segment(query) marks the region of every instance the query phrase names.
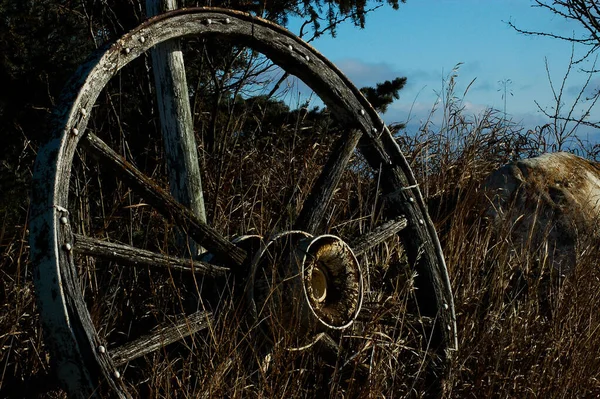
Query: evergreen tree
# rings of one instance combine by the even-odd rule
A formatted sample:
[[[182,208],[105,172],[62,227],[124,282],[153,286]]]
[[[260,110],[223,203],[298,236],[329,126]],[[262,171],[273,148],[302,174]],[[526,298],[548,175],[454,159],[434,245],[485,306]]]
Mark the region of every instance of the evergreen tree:
[[[31,165],[38,144],[46,140],[48,130],[46,121],[66,81],[93,50],[116,39],[145,20],[144,1],[97,0],[47,0],[25,1],[0,0],[0,124],[4,147],[0,160],[4,180],[21,181],[14,173],[27,173],[27,169],[17,165]],[[184,47],[189,75],[190,97],[202,136],[231,120],[230,113],[240,95],[239,87],[257,76],[262,67],[255,53],[235,45],[224,46],[213,39],[192,39]],[[304,0],[300,2],[285,0],[232,0],[216,2],[181,0],[181,6],[195,6],[210,5],[246,11],[285,25],[290,17],[300,17],[306,21],[306,27],[312,27],[312,36],[327,34],[335,35],[335,28],[341,21],[350,20],[359,27],[364,27],[369,9],[367,3],[361,0]],[[95,119],[98,126],[135,137],[147,137],[156,123],[147,121],[157,116],[152,110],[153,96],[147,60],[142,57],[120,73],[118,82],[108,87],[104,101],[108,104],[105,111],[97,109]],[[382,113],[401,87],[396,80],[390,84],[364,91]],[[406,0],[377,0],[371,4],[375,7],[387,4],[395,9]],[[24,186],[15,196],[26,197]],[[255,71],[256,75],[245,76],[246,71]],[[202,120],[209,114],[214,116],[212,120]],[[315,118],[323,112],[312,110]],[[138,94],[131,94],[131,88],[137,88]],[[278,112],[286,109],[278,106]],[[96,125],[92,120],[90,129]]]
[[[395,99],[399,99],[399,91],[405,86],[407,78],[405,77],[398,77],[391,81],[386,81],[382,83],[377,83],[375,87],[365,87],[361,88],[361,91],[376,110],[381,113],[385,113],[388,107]]]

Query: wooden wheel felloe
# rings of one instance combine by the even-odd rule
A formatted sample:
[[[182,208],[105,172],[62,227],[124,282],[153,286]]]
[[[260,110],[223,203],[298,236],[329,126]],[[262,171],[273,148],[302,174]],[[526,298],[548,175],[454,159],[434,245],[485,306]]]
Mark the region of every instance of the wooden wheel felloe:
[[[304,249],[322,261],[321,266],[301,262],[310,310],[328,327],[347,328],[361,312],[360,272],[368,276],[368,270],[358,270],[359,258],[381,243],[399,236],[416,276],[416,304],[419,314],[433,321],[423,331],[428,350],[443,363],[447,361],[450,350],[456,347],[456,329],[452,294],[442,252],[417,184],[407,163],[390,133],[372,107],[340,71],[310,46],[286,30],[267,21],[240,12],[210,8],[176,10],[153,18],[127,34],[106,49],[97,53],[82,66],[67,87],[52,122],[53,132],[48,144],[39,151],[34,172],[30,229],[31,257],[41,319],[60,383],[72,397],[93,397],[101,386],[122,398],[131,397],[119,366],[205,328],[219,315],[203,309],[171,320],[168,325],[154,327],[148,333],[114,348],[108,347],[103,330],[90,312],[94,300],[82,292],[89,269],[77,263],[80,255],[130,264],[145,265],[213,277],[224,276],[247,265],[254,253],[233,243],[217,229],[203,222],[191,211],[177,202],[154,180],[126,161],[101,139],[86,129],[98,97],[109,81],[125,66],[157,44],[179,37],[220,37],[249,47],[261,52],[282,68],[301,79],[318,94],[345,129],[292,225],[306,236],[327,233],[319,230],[340,179],[356,149],[378,176],[385,203],[386,222],[346,244],[341,239],[327,236],[312,240]],[[86,235],[73,224],[69,195],[75,155],[80,149],[94,156],[105,170],[109,170],[156,211],[183,228],[193,240],[214,255],[203,259],[167,255]],[[349,257],[343,261],[349,297],[344,297],[334,283],[339,267],[331,264],[333,257],[318,251],[331,245],[340,247],[332,254]],[[367,315],[378,314],[372,304],[385,301],[366,286]],[[326,303],[337,295],[347,299],[345,310],[327,308]],[[268,236],[272,231],[259,232]]]

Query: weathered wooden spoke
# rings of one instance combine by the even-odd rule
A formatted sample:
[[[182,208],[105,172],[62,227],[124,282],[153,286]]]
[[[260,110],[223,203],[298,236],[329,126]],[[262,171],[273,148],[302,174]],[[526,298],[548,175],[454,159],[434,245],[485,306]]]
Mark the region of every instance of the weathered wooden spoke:
[[[165,215],[174,217],[176,221],[182,225],[197,242],[212,252],[232,262],[235,267],[243,264],[247,253],[224,238],[216,231],[204,223],[189,209],[180,204],[169,194],[162,189],[153,181],[116,153],[105,143],[95,135],[88,133],[85,138],[85,145],[99,161],[110,168],[121,178],[133,187],[148,202]]]
[[[33,180],[30,218],[31,263],[46,342],[56,366],[57,379],[71,397],[97,397],[103,393],[124,399],[132,396],[116,367],[203,329],[213,321],[220,326],[220,314],[199,312],[157,328],[143,337],[107,352],[105,343],[111,339],[103,334],[109,329],[97,325],[107,318],[116,317],[109,311],[97,312],[96,307],[112,305],[121,287],[115,289],[110,300],[100,300],[84,293],[100,293],[90,289],[97,279],[120,282],[120,274],[124,269],[136,274],[137,268],[114,268],[105,273],[103,262],[96,268],[91,257],[88,268],[75,263],[79,258],[73,253],[90,254],[100,261],[105,257],[119,262],[141,262],[162,268],[199,271],[207,276],[220,276],[229,268],[244,271],[253,253],[259,253],[247,246],[245,251],[233,244],[216,227],[207,226],[189,209],[179,203],[147,176],[116,153],[98,137],[86,131],[96,99],[122,68],[155,46],[179,37],[218,37],[259,51],[289,73],[295,75],[318,94],[344,131],[294,224],[302,238],[327,231],[319,231],[329,204],[336,199],[334,194],[345,170],[353,173],[349,161],[356,149],[365,160],[370,172],[379,172],[383,220],[380,227],[359,238],[351,245],[361,257],[384,258],[375,247],[385,247],[382,243],[401,241],[414,275],[415,292],[405,297],[413,301],[414,313],[420,320],[433,320],[432,323],[422,323],[422,352],[439,360],[431,362],[433,378],[443,375],[451,352],[456,347],[456,323],[448,273],[434,227],[415,179],[395,140],[376,112],[359,91],[333,64],[307,44],[286,30],[265,20],[243,13],[215,8],[179,9],[150,19],[109,46],[96,52],[78,71],[62,93],[61,105],[50,124],[53,130],[48,144],[39,150]],[[226,267],[211,266],[191,257],[189,260],[163,256],[121,244],[101,242],[72,233],[71,218],[77,213],[69,198],[75,173],[74,156],[80,147],[86,147],[116,178],[130,187],[166,219],[172,218],[178,226]],[[340,351],[334,338],[341,339],[355,321],[372,329],[373,335],[391,336],[398,332],[392,322],[399,320],[406,308],[392,309],[382,300],[373,310],[360,313],[363,289],[363,274],[371,273],[365,266],[364,271],[349,246],[340,238],[326,235],[311,238],[311,243],[322,243],[306,258],[307,263],[293,264],[307,279],[293,286],[304,292],[312,301],[312,311],[321,320],[340,317],[341,321],[320,323],[327,328],[338,329],[316,346],[323,348],[324,357],[337,357]],[[375,291],[383,286],[398,291],[393,267],[381,268],[381,287],[365,287],[365,290]],[[162,226],[161,236],[154,241],[170,245],[172,226]],[[202,296],[217,284],[197,285],[194,295]],[[166,313],[191,313],[177,294],[178,310]],[[138,277],[152,279],[152,273],[134,278],[127,287],[134,291]],[[333,310],[328,307],[330,299],[342,298]],[[131,225],[147,223],[129,214]],[[287,259],[286,254],[269,254],[273,259]],[[232,222],[221,230],[233,234]],[[239,285],[237,274],[232,285],[236,290]],[[269,236],[273,231],[261,231],[258,234]],[[314,323],[309,319],[305,327],[310,329]],[[195,274],[191,274],[191,283],[196,285]],[[295,277],[282,275],[283,282]],[[234,291],[220,290],[218,296]],[[302,248],[290,248],[300,254]],[[263,291],[267,299],[272,292]]]
[[[407,227],[407,218],[400,216],[395,219],[387,222],[378,227],[372,231],[354,240],[350,244],[356,256],[362,255],[371,248],[375,247],[391,237],[392,237]]]
[[[150,333],[121,346],[109,350],[109,355],[116,366],[120,366],[137,358],[144,356],[207,328],[213,320],[212,313],[204,311],[200,311],[193,314],[180,316],[174,320],[163,325],[154,328]]]
[[[123,244],[109,242],[91,238],[78,234],[74,234],[74,251],[83,255],[91,255],[132,265],[147,265],[156,267],[167,271],[170,270],[186,271],[208,276],[222,276],[228,273],[231,269],[225,267],[217,266],[206,262],[169,256]]]
[[[337,186],[359,141],[362,136],[362,131],[353,129],[342,135],[332,150],[331,155],[304,204],[302,210],[295,223],[294,229],[306,231],[310,233],[315,233],[318,229]]]

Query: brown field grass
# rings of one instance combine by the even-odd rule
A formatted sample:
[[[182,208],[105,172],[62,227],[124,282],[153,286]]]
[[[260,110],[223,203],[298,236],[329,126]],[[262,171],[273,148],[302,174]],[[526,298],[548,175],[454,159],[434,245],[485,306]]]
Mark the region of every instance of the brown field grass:
[[[600,246],[581,232],[575,272],[568,276],[557,276],[549,267],[544,251],[512,243],[510,225],[489,229],[481,209],[481,183],[492,170],[511,160],[536,154],[550,146],[537,131],[526,132],[491,109],[477,116],[466,115],[450,81],[445,97],[443,122],[433,125],[434,113],[417,135],[397,136],[431,205],[432,216],[437,225],[449,269],[457,313],[459,348],[453,355],[449,375],[445,383],[445,397],[600,397],[600,288]],[[244,316],[243,284],[225,279],[209,281],[176,273],[162,273],[146,268],[130,268],[83,259],[82,282],[87,298],[94,298],[90,311],[100,333],[114,345],[127,341],[177,313],[194,311],[203,305],[219,312],[219,317],[210,328],[165,349],[130,362],[122,372],[135,396],[159,398],[224,397],[419,397],[424,394],[422,341],[415,323],[407,319],[390,331],[379,331],[383,344],[374,341],[365,322],[345,333],[357,335],[340,357],[331,361],[300,347],[288,330],[271,326],[266,332]],[[247,151],[248,140],[230,135],[230,143],[212,156],[204,154],[202,162],[207,169],[204,180],[211,223],[229,237],[288,229],[331,147],[332,140],[301,134],[297,123],[252,142],[256,149]],[[0,397],[64,397],[51,376],[50,356],[44,346],[28,261],[27,203],[21,201],[17,210],[4,206],[0,242],[1,303],[0,318]],[[80,231],[162,252],[174,253],[177,239],[172,222],[161,217],[113,177],[102,172],[82,154],[73,174],[73,213]],[[376,178],[364,171],[362,160],[357,156],[350,171],[345,175],[327,220],[327,231],[350,238],[377,224]],[[395,264],[397,279],[392,289],[396,306],[410,308],[412,272],[403,262],[403,252],[398,242],[392,241],[370,253],[360,261],[369,268],[373,286]],[[164,184],[160,150],[136,159],[137,164]],[[282,131],[295,138],[283,140]],[[269,345],[265,344],[264,334],[269,334]],[[28,142],[25,151],[34,151]],[[25,181],[20,194],[28,189]]]

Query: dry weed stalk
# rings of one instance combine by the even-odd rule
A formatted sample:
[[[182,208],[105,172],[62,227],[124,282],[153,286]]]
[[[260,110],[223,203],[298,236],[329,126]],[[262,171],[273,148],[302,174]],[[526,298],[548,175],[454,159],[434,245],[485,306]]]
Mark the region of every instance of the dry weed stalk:
[[[596,338],[600,325],[600,317],[595,310],[600,306],[600,254],[597,243],[582,242],[574,274],[559,282],[548,268],[544,257],[534,256],[528,248],[516,248],[510,237],[510,224],[491,231],[477,205],[481,182],[489,172],[510,160],[537,154],[543,135],[524,131],[492,109],[470,117],[453,93],[452,84],[445,94],[443,123],[438,127],[426,122],[416,136],[397,136],[427,194],[441,234],[455,294],[460,340],[447,387],[447,397],[489,396],[518,397],[594,396],[600,394],[600,341]],[[386,287],[391,310],[375,316],[392,321],[400,333],[393,337],[360,320],[352,329],[339,334],[353,337],[332,362],[310,350],[290,350],[294,343],[287,330],[273,329],[272,345],[266,345],[254,322],[248,319],[243,306],[243,282],[223,279],[213,284],[175,272],[165,274],[149,269],[134,269],[111,263],[85,263],[84,287],[101,305],[91,311],[98,325],[107,326],[105,333],[114,344],[133,338],[169,317],[165,315],[209,308],[222,316],[207,329],[161,351],[133,361],[123,370],[133,392],[141,397],[343,397],[422,396],[420,374],[423,368],[419,326],[430,321],[409,319],[413,297],[412,276],[397,241],[387,243],[360,260],[376,284],[382,275],[394,275],[398,285]],[[222,132],[232,150],[204,156],[203,162],[209,170],[204,179],[212,224],[230,236],[265,231],[267,227],[289,228],[333,141],[330,137],[315,145],[315,135],[325,136],[322,130],[301,124],[302,113],[275,134],[263,134],[252,138],[235,136],[241,125],[253,116],[243,112],[228,124],[231,130]],[[25,212],[15,217],[4,214],[2,234],[2,310],[0,314],[1,371],[0,388],[3,396],[19,397],[31,383],[32,376],[46,374],[50,367],[42,344],[27,264]],[[172,223],[161,218],[128,190],[97,170],[94,162],[82,157],[72,180],[80,231],[108,234],[125,242],[164,253],[177,253]],[[377,205],[377,177],[365,172],[363,161],[358,156],[343,180],[326,222],[329,232],[351,238],[375,226],[380,210]],[[164,161],[153,136],[145,143],[130,143],[125,136],[112,132],[126,156],[130,145],[145,145],[144,156],[131,160],[154,176],[164,175]],[[38,396],[62,397],[61,393],[39,389]],[[248,140],[253,140],[257,151],[245,152]],[[134,316],[138,324],[124,324]],[[214,298],[202,303],[201,297]]]

